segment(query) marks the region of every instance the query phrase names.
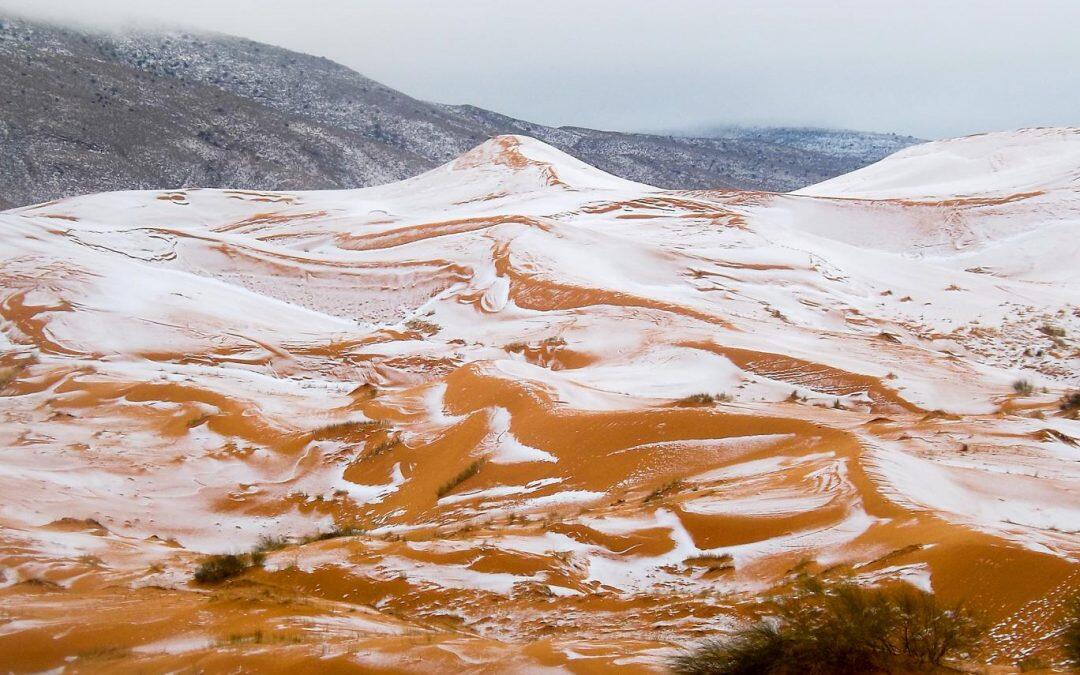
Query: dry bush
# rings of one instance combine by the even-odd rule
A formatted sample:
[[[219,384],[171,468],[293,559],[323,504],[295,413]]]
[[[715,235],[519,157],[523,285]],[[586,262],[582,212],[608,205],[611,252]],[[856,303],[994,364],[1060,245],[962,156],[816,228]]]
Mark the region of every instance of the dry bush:
[[[1059,406],[1062,411],[1066,413],[1073,413],[1080,410],[1080,390],[1067,392],[1059,402]]]
[[[464,482],[478,473],[483,463],[483,460],[476,460],[451,479],[437,489],[437,498],[441,498],[447,495]]]
[[[1020,379],[1013,382],[1012,387],[1015,393],[1024,396],[1028,396],[1032,394],[1034,390],[1034,385],[1030,380],[1024,379]]]
[[[1080,668],[1080,597],[1077,597],[1072,600],[1062,633],[1062,639],[1064,643],[1064,650],[1073,665]]]
[[[352,536],[357,536],[366,533],[366,530],[353,527],[337,527],[330,530],[317,532],[301,538],[298,543],[303,544],[337,538]]]
[[[1047,336],[1060,338],[1066,336],[1066,331],[1062,328],[1053,324],[1045,323],[1038,330]]]
[[[947,658],[963,655],[977,643],[981,632],[972,615],[961,606],[943,607],[932,595],[910,588],[888,591],[843,584],[818,589],[781,601],[775,620],[760,622],[726,639],[713,639],[677,657],[672,665],[677,673],[688,675],[785,675],[797,673],[809,675],[847,675],[928,670],[941,666]]]
[[[202,561],[193,576],[194,580],[200,583],[216,583],[239,575],[253,565],[249,556],[230,554],[209,556]]]

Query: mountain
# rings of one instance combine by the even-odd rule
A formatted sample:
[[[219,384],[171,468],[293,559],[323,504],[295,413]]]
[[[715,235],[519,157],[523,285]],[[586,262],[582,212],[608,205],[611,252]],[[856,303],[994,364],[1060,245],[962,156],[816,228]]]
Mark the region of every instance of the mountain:
[[[470,106],[439,105],[414,99],[328,60],[230,36],[179,32],[89,33],[11,18],[0,19],[0,77],[9,85],[0,97],[0,206],[15,206],[96,191],[196,186],[259,189],[315,189],[364,187],[408,178],[448,161],[491,136],[518,133],[535,137],[602,169],[631,180],[673,188],[739,188],[787,191],[825,180],[880,158],[877,154],[845,154],[790,142],[784,138],[692,138],[545,127]]]
[[[876,162],[894,153],[914,145],[925,143],[924,139],[904,135],[806,127],[777,127],[722,126],[700,129],[689,135],[698,137],[749,140],[782,145],[824,155],[858,161],[865,165]]]
[[[795,194],[663,189],[611,175],[532,137],[498,135],[437,168],[401,182],[355,190],[285,192],[197,189],[94,194],[0,213],[0,662],[13,671],[484,671],[658,672],[679,648],[774,611],[774,599],[833,582],[917,588],[979,611],[989,630],[972,661],[1006,667],[1034,655],[1052,663],[1061,618],[1080,580],[1080,423],[1071,391],[1080,370],[1078,129],[1036,129],[936,142]]]

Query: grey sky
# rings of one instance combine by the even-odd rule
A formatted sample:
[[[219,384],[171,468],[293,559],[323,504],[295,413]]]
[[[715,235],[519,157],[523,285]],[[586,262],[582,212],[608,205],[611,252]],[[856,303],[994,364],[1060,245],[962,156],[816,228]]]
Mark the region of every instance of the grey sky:
[[[625,0],[427,0],[7,0],[0,0],[0,7],[26,15],[110,25],[155,22],[213,29],[328,57],[413,96],[448,103],[470,103],[537,122],[632,130],[657,130],[729,123],[822,125],[940,137],[1025,126],[1080,125],[1080,1],[1074,0]]]

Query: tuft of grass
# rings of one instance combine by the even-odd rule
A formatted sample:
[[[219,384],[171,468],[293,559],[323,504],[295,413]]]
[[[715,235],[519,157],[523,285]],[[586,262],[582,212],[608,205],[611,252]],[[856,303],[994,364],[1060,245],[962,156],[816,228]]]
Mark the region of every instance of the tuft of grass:
[[[347,420],[343,421],[330,423],[317,427],[307,432],[311,436],[316,438],[335,437],[343,436],[356,431],[365,431],[379,426],[378,422],[371,420]]]
[[[1050,323],[1044,323],[1038,330],[1047,336],[1061,338],[1065,337],[1066,333],[1065,329]]]
[[[483,460],[476,460],[469,465],[455,476],[438,488],[436,493],[438,498],[442,498],[451,492],[463,483],[477,474],[480,470],[483,464]]]
[[[1024,379],[1019,379],[1012,383],[1013,392],[1023,396],[1030,396],[1034,391],[1034,385],[1030,380]]]
[[[976,645],[981,635],[979,624],[963,606],[941,606],[932,595],[908,587],[890,591],[870,589],[847,584],[829,586],[811,585],[806,593],[779,602],[776,620],[759,622],[727,638],[709,640],[675,658],[671,665],[675,672],[685,675],[785,675],[795,673],[810,675],[849,675],[884,672],[917,672],[940,668],[947,659],[964,655]]]
[[[260,538],[255,547],[254,552],[262,552],[260,553],[282,550],[291,544],[289,538],[282,536],[264,536]]]
[[[710,571],[725,571],[734,569],[733,558],[730,554],[723,554],[710,553],[684,559],[684,564],[691,567],[703,567]]]

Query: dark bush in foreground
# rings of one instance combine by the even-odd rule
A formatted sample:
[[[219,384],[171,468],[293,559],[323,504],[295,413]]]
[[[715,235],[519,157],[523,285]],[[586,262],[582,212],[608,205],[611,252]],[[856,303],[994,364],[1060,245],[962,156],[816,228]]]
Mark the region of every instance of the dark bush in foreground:
[[[1065,651],[1074,666],[1080,666],[1080,598],[1075,598],[1071,603],[1062,635]]]
[[[782,601],[775,621],[759,623],[727,639],[709,640],[694,650],[677,657],[672,664],[675,672],[686,675],[847,675],[927,670],[940,666],[946,658],[962,655],[974,646],[980,635],[976,620],[960,606],[946,608],[938,604],[933,596],[912,589],[885,591],[842,585],[815,591]]]
[[[259,551],[246,555],[225,554],[209,556],[202,561],[193,576],[194,580],[200,583],[216,583],[243,573],[248,568],[261,565],[265,559],[265,553]]]

